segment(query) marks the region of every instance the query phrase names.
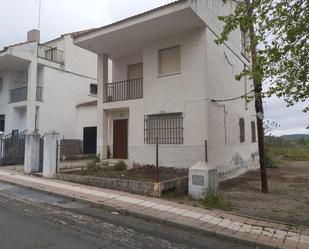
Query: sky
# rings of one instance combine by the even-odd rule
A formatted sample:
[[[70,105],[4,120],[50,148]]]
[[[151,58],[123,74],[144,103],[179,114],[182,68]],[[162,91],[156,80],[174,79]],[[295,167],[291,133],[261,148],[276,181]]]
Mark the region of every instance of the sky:
[[[41,41],[44,42],[55,38],[62,34],[85,29],[103,26],[162,5],[174,1],[172,0],[41,0],[41,19],[40,23]],[[0,0],[1,11],[0,20],[0,50],[5,46],[25,41],[27,31],[38,27],[39,5],[39,0]],[[300,103],[293,107],[287,108],[283,101],[275,97],[264,100],[265,114],[265,118],[280,125],[277,129],[272,131],[273,135],[295,134],[296,133],[309,134],[309,130],[305,130],[309,123],[309,115],[301,112],[306,103]]]

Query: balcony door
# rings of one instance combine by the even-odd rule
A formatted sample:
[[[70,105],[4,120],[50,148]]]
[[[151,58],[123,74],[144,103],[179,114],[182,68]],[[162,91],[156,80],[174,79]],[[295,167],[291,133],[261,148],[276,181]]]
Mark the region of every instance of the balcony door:
[[[139,85],[139,81],[136,79],[140,79],[143,78],[143,64],[142,62],[140,63],[128,65],[127,71],[128,73],[128,78],[127,93],[128,99],[132,99],[135,98],[136,92],[138,92],[140,86]]]

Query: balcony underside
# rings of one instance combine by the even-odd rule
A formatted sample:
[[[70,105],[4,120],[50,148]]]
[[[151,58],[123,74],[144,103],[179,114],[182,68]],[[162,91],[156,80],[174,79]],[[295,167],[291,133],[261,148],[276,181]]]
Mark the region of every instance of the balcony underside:
[[[140,52],[143,43],[160,39],[160,38],[188,31],[197,28],[205,27],[205,24],[194,11],[191,7],[183,7],[178,9],[152,17],[144,17],[136,18],[136,20],[129,20],[107,26],[100,29],[87,35],[82,36],[75,39],[75,44],[93,52],[99,54],[108,54],[111,59],[117,58],[124,55],[132,54],[132,52]]]

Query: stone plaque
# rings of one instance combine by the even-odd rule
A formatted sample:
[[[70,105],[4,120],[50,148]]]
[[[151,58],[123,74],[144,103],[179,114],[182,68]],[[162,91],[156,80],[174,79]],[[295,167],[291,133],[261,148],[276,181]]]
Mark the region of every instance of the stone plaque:
[[[192,175],[192,184],[195,185],[200,186],[204,186],[204,176],[198,175]]]

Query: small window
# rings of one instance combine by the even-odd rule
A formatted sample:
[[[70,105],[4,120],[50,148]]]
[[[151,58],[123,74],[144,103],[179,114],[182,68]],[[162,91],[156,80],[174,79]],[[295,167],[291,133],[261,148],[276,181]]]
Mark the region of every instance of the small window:
[[[168,75],[173,74],[180,73],[181,68],[180,53],[180,46],[174,46],[176,47],[168,48],[167,48],[159,50],[159,66],[159,75]]]
[[[155,144],[158,137],[158,143],[163,144],[182,144],[184,139],[183,138],[183,117],[182,113],[170,113],[168,114],[149,115],[145,116],[145,128],[144,137],[145,143],[150,144]]]
[[[5,115],[0,115],[0,132],[4,132],[5,128]]]
[[[251,134],[252,142],[256,142],[256,126],[254,121],[252,121],[251,124]]]
[[[248,34],[247,30],[241,27],[241,53],[246,57],[248,57],[248,50],[247,52],[249,42],[248,35]]]
[[[94,83],[90,84],[90,94],[93,95],[97,95],[97,84],[92,84]]]
[[[245,141],[245,121],[242,117],[240,120],[239,118],[239,122],[240,136],[240,143],[246,142]]]

